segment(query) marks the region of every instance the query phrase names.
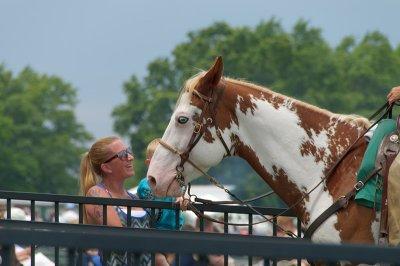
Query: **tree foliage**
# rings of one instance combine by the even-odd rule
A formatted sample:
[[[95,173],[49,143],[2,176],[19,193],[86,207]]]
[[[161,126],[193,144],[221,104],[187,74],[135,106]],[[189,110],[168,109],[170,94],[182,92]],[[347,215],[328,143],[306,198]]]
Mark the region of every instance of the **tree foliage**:
[[[400,84],[400,47],[393,48],[386,37],[378,32],[367,33],[359,42],[352,36],[344,37],[337,47],[331,47],[324,39],[319,28],[312,27],[305,21],[299,20],[291,31],[285,31],[277,19],[262,22],[254,28],[244,27],[232,27],[220,21],[206,28],[188,33],[186,41],[176,46],[170,57],[157,59],[149,64],[147,76],[141,81],[134,76],[124,84],[124,91],[127,97],[127,101],[116,108],[113,113],[116,131],[130,139],[135,150],[140,152],[138,160],[143,160],[146,144],[152,139],[161,136],[168,122],[179,91],[184,81],[201,69],[206,69],[217,55],[222,55],[224,60],[224,75],[248,80],[271,88],[282,93],[328,109],[335,112],[368,115],[384,103],[387,91],[393,86]],[[227,161],[213,171],[225,182],[244,183],[237,186],[244,189],[237,192],[245,197],[250,191],[255,194],[265,189],[253,181],[255,174],[250,170],[243,171],[239,169],[249,169],[244,165]],[[140,177],[144,175],[146,170],[142,168],[138,169]],[[237,173],[243,175],[238,178]]]
[[[80,154],[84,151],[84,143],[90,139],[90,134],[75,120],[74,109],[76,102],[76,91],[71,85],[54,76],[40,75],[30,68],[26,68],[15,76],[3,66],[0,65],[0,150],[1,157],[0,164],[0,189],[60,193],[72,193],[77,191],[77,180]]]

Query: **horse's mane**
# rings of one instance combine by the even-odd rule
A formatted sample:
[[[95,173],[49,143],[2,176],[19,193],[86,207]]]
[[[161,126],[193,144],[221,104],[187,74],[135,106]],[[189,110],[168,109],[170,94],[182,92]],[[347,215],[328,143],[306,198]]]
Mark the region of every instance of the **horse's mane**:
[[[276,97],[286,100],[290,99],[289,100],[297,105],[310,109],[318,113],[332,117],[336,117],[340,121],[351,124],[355,126],[360,127],[366,129],[372,124],[367,118],[354,114],[339,114],[331,112],[327,110],[307,103],[293,98],[273,91],[263,86],[248,82],[244,80],[240,80],[227,77],[223,77],[223,82],[231,83],[242,86],[249,87],[253,89],[271,94]],[[203,71],[196,74],[190,78],[186,81],[184,86],[181,91],[179,98],[180,98],[184,91],[191,92],[195,89],[199,79],[207,72]]]

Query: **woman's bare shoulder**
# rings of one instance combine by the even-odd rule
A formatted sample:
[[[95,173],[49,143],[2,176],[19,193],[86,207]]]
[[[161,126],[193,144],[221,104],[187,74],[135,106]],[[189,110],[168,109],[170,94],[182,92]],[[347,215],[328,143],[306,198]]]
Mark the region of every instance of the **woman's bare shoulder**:
[[[97,185],[95,185],[90,188],[86,194],[86,196],[93,197],[105,197],[109,198],[110,197],[106,191],[101,187]]]

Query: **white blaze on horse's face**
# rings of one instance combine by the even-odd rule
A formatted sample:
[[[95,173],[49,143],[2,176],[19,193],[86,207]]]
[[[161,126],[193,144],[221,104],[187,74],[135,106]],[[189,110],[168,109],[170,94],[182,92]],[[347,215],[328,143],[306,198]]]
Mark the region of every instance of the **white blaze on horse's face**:
[[[180,196],[181,190],[179,183],[175,181],[176,171],[176,167],[180,164],[181,160],[179,156],[159,144],[150,163],[147,177],[155,178],[149,183],[156,185],[152,187],[155,194],[159,196],[163,196],[167,195],[174,196]],[[194,130],[194,118],[199,116],[202,110],[190,104],[190,100],[193,95],[186,91],[181,97],[179,104],[172,116],[168,126],[162,138],[162,140],[182,153],[187,149],[189,142]],[[214,149],[215,143],[208,143],[201,139],[190,153],[189,159],[206,172],[210,166],[215,165],[223,158],[223,150],[221,156],[221,149]],[[187,162],[184,165],[184,170],[183,174],[185,178],[186,183],[201,175],[202,174]],[[181,123],[187,121],[186,123]]]
[[[184,88],[184,92],[181,96],[167,128],[161,140],[182,153],[188,149],[189,143],[194,131],[195,122],[200,116],[203,110],[197,106],[193,104],[193,97],[197,97],[192,93],[191,88]],[[176,168],[180,163],[181,159],[178,155],[159,144],[152,158],[147,175],[149,179],[153,192],[157,196],[180,196],[183,191],[175,178],[177,173]],[[225,151],[222,145],[218,141],[208,142],[202,138],[194,147],[189,154],[189,159],[204,171],[207,171],[210,167],[218,164],[223,158]],[[204,84],[208,89],[211,85],[206,83],[214,73],[220,76],[222,69],[222,65],[216,65],[220,68],[216,72],[215,65],[208,71],[188,81],[187,86],[189,87],[194,84]],[[195,178],[200,176],[201,172],[196,169],[189,163],[185,161],[183,174],[186,184]],[[208,128],[214,139],[217,139],[214,128]],[[202,91],[203,95],[208,95],[207,91]],[[195,86],[197,90],[200,90],[199,86]],[[216,79],[211,79],[214,83]]]

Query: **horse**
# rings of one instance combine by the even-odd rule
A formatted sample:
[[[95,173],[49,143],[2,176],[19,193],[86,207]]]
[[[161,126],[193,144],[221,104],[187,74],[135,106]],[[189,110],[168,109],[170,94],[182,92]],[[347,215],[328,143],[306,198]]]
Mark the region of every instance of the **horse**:
[[[172,116],[160,142],[153,155],[147,175],[154,194],[158,196],[182,196],[182,190],[188,183],[219,163],[227,156],[238,156],[246,160],[258,174],[295,213],[300,220],[304,229],[308,228],[324,211],[356,185],[356,175],[367,146],[366,140],[360,137],[370,125],[369,120],[360,116],[337,114],[329,111],[275,92],[267,88],[244,81],[223,77],[223,60],[219,56],[210,68],[197,74],[186,81],[181,91]],[[346,207],[333,214],[320,225],[312,236],[313,242],[346,243],[377,243],[379,234],[379,212],[350,201]],[[342,154],[355,140],[359,140],[338,165],[334,165]],[[324,175],[332,168],[329,178]]]

